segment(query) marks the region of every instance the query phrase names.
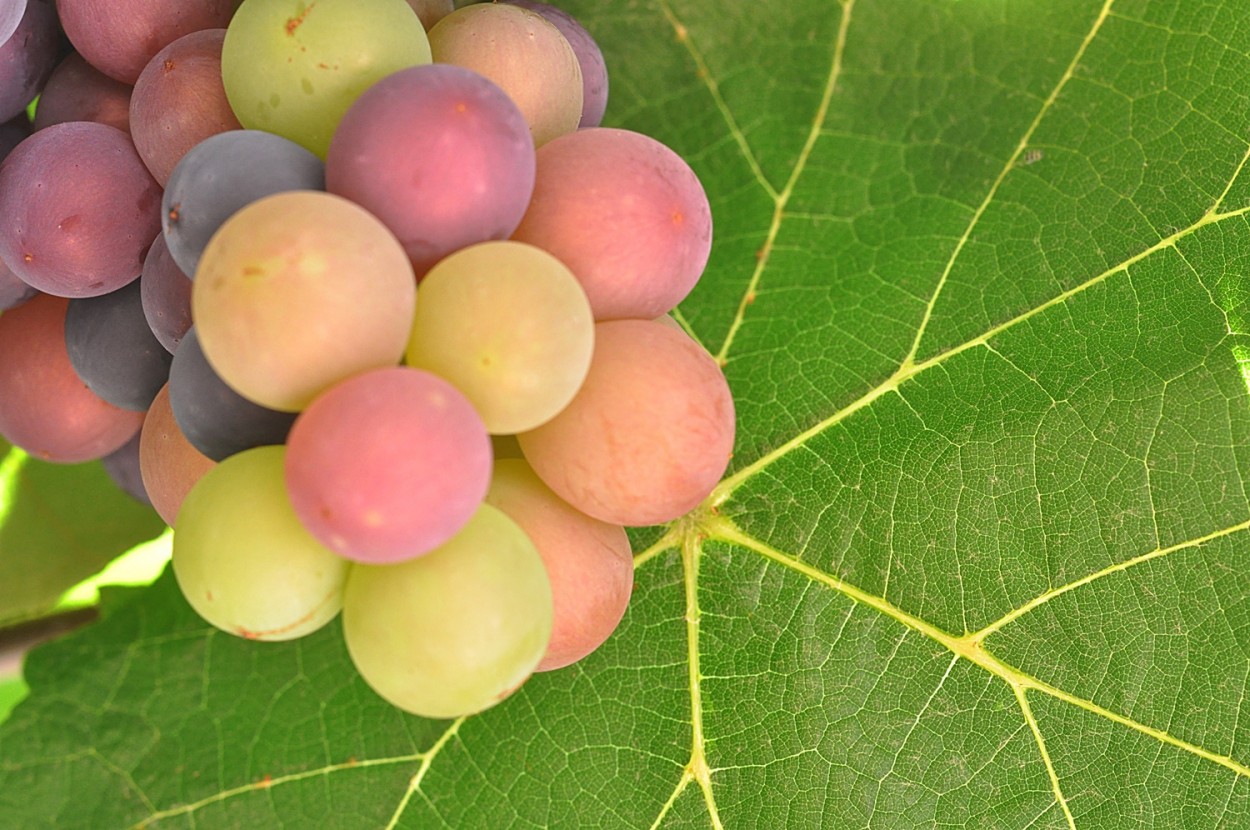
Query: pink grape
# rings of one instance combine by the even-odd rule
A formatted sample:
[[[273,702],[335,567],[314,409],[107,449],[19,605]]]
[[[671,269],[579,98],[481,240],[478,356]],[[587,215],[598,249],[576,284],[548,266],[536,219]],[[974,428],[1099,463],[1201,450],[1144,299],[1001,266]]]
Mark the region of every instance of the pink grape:
[[[57,7],[65,32],[76,49],[90,64],[106,75],[127,84],[134,84],[145,66],[157,52],[183,35],[204,29],[225,28],[240,0],[149,0],[121,2],[117,0],[57,0]]]
[[[35,129],[42,129],[56,124],[74,121],[92,121],[113,126],[129,134],[130,128],[130,104],[132,87],[107,76],[92,67],[78,53],[70,53],[53,71],[40,96],[34,119]]]
[[[685,334],[650,320],[621,320],[596,324],[594,355],[587,378],[572,402],[550,422],[518,436],[525,457],[546,485],[576,508],[603,521],[629,526],[649,525],[676,519],[692,509],[710,493],[726,470],[733,445],[735,426],[733,399],[725,378],[713,358]]]
[[[137,151],[158,183],[164,186],[177,163],[193,147],[204,139],[222,132],[242,129],[227,100],[221,78],[221,53],[226,29],[210,29],[191,33],[176,40],[157,53],[144,69],[135,85],[130,107],[131,132]]]
[[[143,258],[160,229],[160,188],[136,153],[128,135],[112,126],[89,122],[70,122],[39,130],[19,145],[0,167],[0,216],[7,218],[0,226],[0,256],[22,280],[46,293],[69,297],[97,296],[113,291],[140,276]]]
[[[65,319],[68,300],[42,294],[0,317],[0,372],[0,435],[39,459],[61,463],[74,463],[102,458],[125,444],[139,429],[145,413],[121,409],[101,399],[80,380],[70,362],[65,343]]]
[[[6,121],[20,114],[41,90],[60,59],[62,39],[53,0],[28,0],[23,16],[11,36],[0,43],[0,122]]]
[[[478,242],[504,239],[516,229],[529,202],[534,186],[534,147],[523,115],[502,90],[478,74],[455,66],[436,64],[413,67],[392,74],[363,93],[345,115],[331,143],[326,162],[326,189],[356,202],[377,216],[401,240],[418,276],[451,252]]]
[[[171,407],[167,383],[158,393],[146,415],[140,435],[140,468],[145,488],[154,507],[165,522],[171,526],[175,523],[181,504],[196,482],[215,466],[216,462],[199,452],[187,439],[178,426]]]
[[[711,248],[712,220],[708,199],[696,175],[681,157],[655,139],[624,129],[594,128],[563,136],[540,148],[533,200],[512,238],[547,250],[566,264],[579,278],[589,297],[596,319],[653,318],[669,311],[688,295],[704,270]]]
[[[338,384],[317,398],[297,419],[288,438],[286,481],[294,508],[304,525],[326,546],[355,561],[377,564],[397,562],[427,553],[448,540],[466,524],[482,502],[491,477],[491,445],[484,425],[466,398],[442,378],[417,369],[398,367],[368,371]]]
[[[603,522],[581,513],[551,491],[522,459],[509,459],[496,462],[486,502],[501,510],[521,527],[533,542],[543,560],[551,586],[553,602],[553,628],[546,652],[535,671],[559,669],[578,661],[598,648],[618,626],[627,608],[633,585],[634,566],[629,540],[622,526]]]

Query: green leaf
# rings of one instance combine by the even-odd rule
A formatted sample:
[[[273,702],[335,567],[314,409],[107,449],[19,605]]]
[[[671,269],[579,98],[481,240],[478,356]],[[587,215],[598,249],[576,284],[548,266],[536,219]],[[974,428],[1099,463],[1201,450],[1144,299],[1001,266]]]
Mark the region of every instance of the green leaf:
[[[741,425],[731,474],[704,506],[669,528],[638,535],[637,590],[621,631],[579,666],[533,678],[516,696],[482,715],[447,724],[400,716],[373,696],[348,669],[337,626],[296,644],[260,645],[234,640],[197,622],[167,577],[94,627],[32,654],[26,674],[33,692],[0,731],[0,813],[13,828],[211,827],[448,828],[1159,828],[1228,830],[1250,826],[1250,568],[1250,353],[1246,302],[1250,257],[1250,6],[1239,0],[907,0],[796,0],[766,4],[684,0],[570,4],[602,41],[612,70],[614,122],[658,136],[689,158],[707,185],[718,224],[712,264],[680,315],[726,365]]]
[[[0,440],[0,626],[40,617],[53,609],[66,591],[101,570],[113,559],[139,543],[159,535],[165,526],[154,511],[120,491],[99,464],[57,465],[37,461]]]

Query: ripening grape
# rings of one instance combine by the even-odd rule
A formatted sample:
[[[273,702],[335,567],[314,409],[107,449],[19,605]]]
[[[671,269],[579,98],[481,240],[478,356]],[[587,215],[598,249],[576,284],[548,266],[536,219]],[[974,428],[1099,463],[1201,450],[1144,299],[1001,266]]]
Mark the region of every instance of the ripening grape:
[[[14,33],[26,10],[27,0],[8,0],[0,6],[0,45],[4,44]]]
[[[535,149],[524,116],[501,89],[475,72],[443,63],[401,70],[372,86],[349,108],[331,144],[326,162],[326,188],[364,207],[378,217],[402,242],[419,276],[450,252],[478,242],[507,238],[516,228],[525,212],[534,187]]]
[[[712,220],[708,199],[697,177],[682,158],[661,143],[642,134],[620,129],[594,128],[563,136],[538,149],[537,181],[530,206],[512,238],[535,245],[555,255],[577,275],[589,297],[596,320],[655,317],[668,312],[690,292],[705,268],[711,247]]]
[[[145,414],[112,406],[86,387],[74,371],[66,351],[64,322],[68,300],[41,294],[0,316],[0,373],[0,435],[39,459],[61,463],[74,463],[101,458],[125,444],[139,429]]]
[[[173,259],[163,235],[159,233],[145,259],[139,282],[143,312],[150,328],[164,348],[172,354],[191,325],[191,304],[192,282]]]
[[[102,466],[114,484],[140,503],[152,506],[152,502],[146,491],[142,478],[140,456],[140,447],[141,433],[136,433],[126,444],[101,459]]]
[[[587,30],[572,15],[560,8],[539,0],[506,0],[511,4],[533,11],[541,15],[558,29],[570,44],[578,60],[583,80],[583,107],[578,129],[600,126],[606,110],[609,88],[608,73],[601,49]]]
[[[321,192],[293,191],[266,197],[238,211],[214,234],[200,260],[192,296],[193,316],[204,353],[221,378],[243,396],[270,409],[298,412],[325,388],[360,371],[398,364],[406,346],[415,304],[415,277],[402,247],[376,218],[345,199]]]
[[[315,399],[297,419],[289,437],[286,473],[292,504],[305,525],[321,542],[347,558],[372,564],[394,562],[422,555],[447,541],[467,523],[481,503],[490,481],[492,455],[485,427],[469,401],[449,382],[424,371],[403,366],[366,371],[334,386]]]
[[[675,519],[692,509],[712,491],[727,467],[733,444],[735,426],[733,400],[725,378],[712,356],[683,333],[651,320],[621,320],[596,324],[595,354],[585,382],[569,406],[548,423],[518,436],[525,457],[546,484],[576,508],[604,521],[629,526],[645,526]]]
[[[172,355],[159,342],[148,324],[143,310],[140,281],[133,281],[117,290],[101,296],[70,300],[65,321],[66,348],[72,365],[81,379],[98,395],[117,407],[145,412],[168,377]]]
[[[350,656],[365,681],[382,697],[403,710],[429,718],[450,718],[481,711],[501,701],[525,681],[545,653],[552,622],[551,593],[543,563],[532,543],[518,525],[494,507],[483,505],[463,530],[438,549],[422,557],[394,565],[355,565],[349,577],[343,606],[343,630]]]
[[[434,61],[469,68],[497,84],[511,97],[528,121],[536,147],[576,129],[583,109],[582,74],[574,49],[556,27],[539,14],[516,6],[496,4],[479,4],[462,7],[439,21],[428,33]]]
[[[136,149],[158,183],[165,186],[174,167],[191,148],[210,136],[241,127],[227,101],[221,79],[221,53],[225,29],[209,29],[191,33],[175,40],[155,55],[140,75],[134,87],[130,104],[130,130]]]
[[[491,433],[510,434],[532,429],[555,416],[573,397],[585,377],[593,351],[594,325],[586,295],[571,272],[552,255],[519,242],[485,242],[456,252],[437,264],[424,278],[407,354],[409,365],[424,368],[451,381],[473,403]]]
[[[270,131],[296,142],[324,158],[335,128],[352,102],[371,85],[401,68],[430,63],[429,40],[418,16],[404,0],[244,0],[229,26],[221,59],[226,94],[240,122],[248,128]]]
[[[179,428],[170,405],[168,384],[158,393],[147,413],[140,434],[140,467],[145,489],[154,507],[165,522],[171,526],[175,523],[181,504],[196,482],[215,466],[215,462],[200,452],[188,441]]]
[[[5,122],[21,113],[42,88],[60,59],[62,43],[54,0],[27,0],[24,12],[10,37],[0,43],[0,122]]]
[[[132,87],[109,77],[92,67],[78,53],[71,53],[55,68],[41,92],[34,119],[34,128],[41,129],[57,124],[74,121],[92,121],[109,125],[128,133],[130,120],[129,111]]]
[[[143,258],[160,227],[160,189],[133,148],[129,135],[113,127],[91,122],[69,122],[40,130],[18,145],[0,168],[0,256],[21,279],[47,293],[69,297],[97,296],[114,290],[140,276]]]
[[[182,504],[175,526],[172,562],[175,577],[186,599],[202,618],[218,628],[244,638],[272,641],[291,640],[313,632],[337,615],[342,606],[343,590],[349,564],[319,543],[302,527],[291,508],[283,480],[283,446],[259,447],[233,456],[211,469],[196,484]]]
[[[497,460],[486,500],[518,524],[533,541],[546,567],[553,598],[553,626],[548,648],[536,671],[549,671],[577,662],[600,646],[615,630],[626,611],[632,590],[634,570],[631,548],[624,528],[589,517],[562,500],[543,483],[523,459]]]

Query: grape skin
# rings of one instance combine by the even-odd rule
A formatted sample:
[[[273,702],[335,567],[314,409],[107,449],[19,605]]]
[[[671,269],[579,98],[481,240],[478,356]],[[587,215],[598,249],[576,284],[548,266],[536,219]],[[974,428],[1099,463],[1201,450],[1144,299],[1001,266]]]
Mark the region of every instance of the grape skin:
[[[341,608],[348,563],[318,543],[301,525],[290,506],[283,481],[284,446],[268,446],[242,452],[215,466],[197,482],[182,504],[175,526],[172,563],[175,577],[187,601],[207,622],[226,632],[249,639],[279,641],[295,639],[315,631],[336,616]]]
[[[115,407],[91,392],[74,371],[66,351],[64,325],[68,300],[48,295],[40,295],[0,316],[0,354],[13,357],[0,362],[0,435],[39,459],[60,463],[73,463],[98,459],[121,447],[139,430],[144,414]]]
[[[712,243],[712,217],[707,197],[695,173],[675,152],[650,137],[627,130],[596,127],[563,136],[539,148],[536,183],[529,209],[511,238],[537,246],[555,255],[577,275],[588,295],[597,320],[654,318],[669,311],[688,295],[706,267]]]
[[[192,324],[191,311],[192,282],[173,259],[163,235],[158,234],[145,259],[140,278],[141,301],[145,317],[153,333],[168,352],[175,353],[181,340]]]
[[[28,104],[41,90],[60,59],[61,41],[56,9],[52,0],[28,0],[24,13],[11,36],[0,44],[0,117],[0,122],[5,122],[21,114]]]
[[[129,112],[132,87],[108,77],[91,66],[78,53],[70,53],[53,71],[41,93],[34,119],[34,127],[38,130],[57,124],[75,121],[92,121],[109,125],[129,133],[130,117]]]
[[[545,569],[534,545],[516,523],[494,507],[483,505],[463,530],[430,554],[395,565],[356,565],[349,576],[343,605],[343,630],[349,653],[362,678],[383,698],[407,712],[430,718],[452,718],[481,711],[501,701],[523,683],[544,655],[551,630],[551,593]]]
[[[137,151],[158,183],[164,187],[176,165],[191,148],[212,135],[241,128],[226,98],[221,79],[221,51],[225,36],[225,29],[209,29],[185,35],[171,43],[155,55],[145,68],[134,86],[130,106],[130,131]]]
[[[632,590],[634,571],[630,542],[623,528],[582,514],[551,491],[522,459],[497,460],[486,502],[498,508],[516,522],[533,541],[546,567],[553,595],[553,626],[548,648],[536,671],[548,671],[571,665],[593,652],[612,634],[625,614]]]
[[[466,524],[480,505],[491,480],[491,448],[484,425],[468,400],[447,381],[419,369],[395,367],[364,372],[326,390],[298,417],[288,439],[287,484],[295,510],[308,529],[328,547],[353,560],[371,563],[396,562],[422,555],[447,541]]]
[[[149,326],[143,311],[140,285],[136,280],[117,290],[97,297],[70,300],[65,322],[66,344],[71,363],[79,376],[98,395],[113,404],[126,409],[146,411],[159,390],[168,378],[172,356],[158,341]]]
[[[183,501],[196,482],[215,466],[216,462],[199,452],[185,437],[178,426],[170,404],[168,383],[158,393],[144,420],[140,435],[140,468],[145,489],[153,505],[166,524],[173,526]]]
[[[557,137],[576,130],[583,109],[582,74],[574,49],[556,27],[539,14],[517,6],[497,4],[480,4],[463,7],[442,19],[428,33],[434,61],[469,68],[497,84],[512,98],[529,123],[535,146],[539,147]]]
[[[621,320],[596,324],[596,350],[585,383],[568,407],[545,425],[517,436],[525,456],[546,485],[576,508],[603,521],[629,526],[645,526],[676,519],[691,510],[711,492],[725,471],[732,450],[735,428],[733,399],[725,379],[712,356],[683,333],[651,320]]]
[[[571,45],[578,60],[583,80],[583,108],[577,128],[582,129],[600,126],[607,107],[609,88],[609,79],[606,64],[601,50],[597,43],[580,22],[566,11],[550,4],[536,0],[506,0],[511,4],[538,13],[555,26]]]

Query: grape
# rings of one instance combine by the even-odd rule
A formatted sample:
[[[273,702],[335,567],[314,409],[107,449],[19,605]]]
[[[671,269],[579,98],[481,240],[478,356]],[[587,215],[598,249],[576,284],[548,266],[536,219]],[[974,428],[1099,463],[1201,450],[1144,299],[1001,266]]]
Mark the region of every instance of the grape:
[[[32,131],[32,124],[24,112],[0,125],[0,163],[4,160],[14,148],[28,137]]]
[[[0,7],[0,45],[4,44],[15,32],[26,10],[27,0],[6,0]]]
[[[195,145],[212,135],[241,128],[227,101],[221,79],[221,50],[225,35],[225,29],[207,29],[180,37],[158,52],[147,65],[135,84],[130,107],[131,132],[137,151],[158,183],[164,186],[178,161]]]
[[[593,128],[563,136],[538,150],[538,169],[533,199],[513,238],[545,249],[565,263],[579,278],[588,295],[597,320],[625,318],[653,318],[671,310],[691,291],[706,265],[711,246],[712,220],[708,200],[696,175],[676,153],[652,138],[623,129]]]
[[[67,299],[41,295],[0,316],[0,354],[7,357],[0,361],[0,435],[41,460],[71,464],[101,458],[122,446],[140,428],[144,413],[128,411],[111,405],[90,391],[74,372],[66,352],[64,326]]]
[[[328,389],[299,416],[288,439],[287,484],[296,513],[317,539],[343,556],[362,562],[387,563],[412,558],[438,547],[462,528],[480,505],[489,484],[492,460],[486,429],[470,403],[450,383],[426,372],[402,366],[364,372]]]
[[[228,29],[222,57],[224,86],[233,109],[244,126],[276,133],[299,143],[323,158],[339,120],[354,100],[369,86],[401,68],[430,63],[429,42],[420,20],[404,0],[244,0]]]
[[[543,656],[551,629],[551,593],[541,558],[525,533],[499,510],[484,504],[463,530],[444,545],[425,556],[395,565],[355,565],[348,579],[343,608],[343,630],[350,656],[365,681],[381,696],[404,711],[430,718],[450,718],[481,711],[499,702],[523,683]]]
[[[20,278],[46,293],[70,297],[96,296],[107,293],[139,277],[144,255],[160,228],[160,190],[135,151],[127,134],[111,126],[88,122],[70,122],[42,129],[20,144],[0,166],[0,215],[7,218],[0,226],[0,256]]]
[[[188,277],[194,277],[200,257],[211,236],[232,215],[247,204],[269,195],[292,190],[324,190],[326,166],[313,153],[289,140],[260,130],[233,130],[209,137],[190,150],[177,165],[169,178],[162,200],[162,224],[171,255]]]
[[[220,629],[244,638],[271,641],[291,640],[313,632],[331,620],[341,608],[348,563],[318,543],[297,520],[284,489],[283,471],[284,447],[259,447],[236,455],[217,465],[199,480],[183,502],[175,527],[172,562],[175,577],[187,601],[205,620]]]
[[[504,512],[521,527],[534,543],[544,563],[551,586],[553,601],[553,627],[547,651],[535,671],[549,671],[577,662],[600,646],[615,630],[627,609],[633,584],[633,560],[629,541],[623,528],[594,519],[574,509],[551,491],[522,459],[510,459],[496,463],[486,502]]]
[[[534,12],[511,5],[481,4],[461,8],[444,18],[429,31],[429,40],[434,60],[474,70],[497,84],[512,98],[526,118],[537,146],[576,129],[582,113],[583,101],[581,70],[574,49],[556,27]]]
[[[364,370],[397,364],[405,350],[415,305],[415,277],[401,246],[372,215],[344,199],[322,192],[296,191],[268,196],[240,210],[217,231],[202,255],[192,296],[192,307],[204,353],[219,375],[243,396],[275,410],[298,411],[331,384]]]
[[[418,16],[427,32],[436,23],[454,10],[455,6],[454,0],[405,0]]]
[[[103,467],[113,483],[137,501],[150,506],[152,502],[146,492],[141,473],[140,451],[141,429],[126,444],[101,459]]]
[[[263,407],[241,396],[220,379],[205,358],[196,335],[196,328],[192,327],[186,332],[174,357],[169,376],[170,403],[181,432],[196,449],[213,460],[220,461],[238,452],[258,446],[285,443],[296,415]]]
[[[5,122],[20,114],[41,90],[60,59],[61,41],[56,9],[52,0],[28,0],[23,14],[13,33],[0,44],[0,122]]]
[[[191,325],[191,304],[192,282],[181,270],[171,256],[163,235],[158,234],[145,259],[139,282],[143,313],[151,330],[163,347],[170,353],[175,353],[182,338]]]
[[[135,84],[143,69],[157,52],[183,35],[205,29],[224,28],[230,20],[239,0],[58,0],[57,8],[66,33],[77,51],[93,66],[106,75],[127,84]]]
[[[97,297],[74,299],[69,303],[65,324],[66,347],[71,363],[81,379],[98,395],[114,405],[126,409],[146,411],[157,393],[168,378],[172,356],[155,337],[144,315],[139,281],[134,281],[120,289]]]
[[[518,226],[533,191],[535,150],[523,115],[502,90],[478,74],[459,67],[440,64],[404,69],[370,87],[349,109],[331,143],[326,165],[327,189],[361,205],[382,220],[401,241],[418,274],[424,274],[433,264],[451,252],[477,242],[506,238]]]
[[[458,251],[437,264],[424,279],[407,354],[409,365],[429,370],[449,380],[471,400],[491,433],[511,434],[531,429],[552,418],[572,399],[586,375],[593,348],[594,326],[587,298],[572,273],[554,257],[534,247],[514,242],[486,242]]]
[[[596,324],[594,357],[586,381],[570,405],[545,425],[518,436],[525,457],[548,486],[577,509],[609,523],[638,526],[670,521],[688,512],[711,492],[727,467],[734,439],[734,407],[729,387],[714,359],[686,335],[651,320],[622,320]]]
[[[196,482],[215,466],[215,462],[198,451],[183,435],[174,417],[170,402],[167,384],[157,395],[143,422],[140,434],[140,466],[145,489],[155,509],[169,526],[174,524],[182,503]]]
[[[56,66],[40,96],[34,119],[35,129],[42,129],[56,124],[77,121],[92,121],[113,126],[129,134],[130,128],[130,104],[132,87],[109,77],[92,67],[78,53],[70,53]]]
[[[600,126],[606,109],[609,87],[608,73],[601,49],[587,30],[569,13],[548,3],[531,0],[506,0],[511,4],[538,13],[555,26],[571,45],[579,63],[583,81],[583,107],[578,129]]]
[[[39,292],[22,280],[0,259],[0,312],[13,308],[32,298]]]

